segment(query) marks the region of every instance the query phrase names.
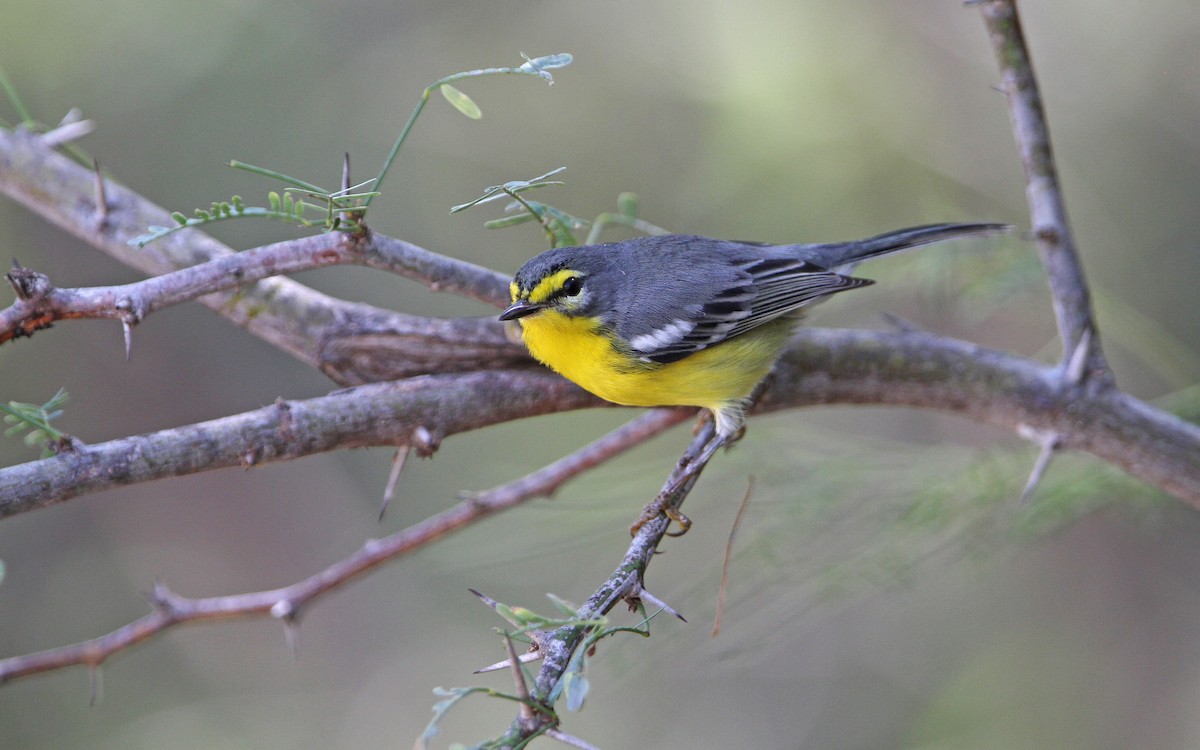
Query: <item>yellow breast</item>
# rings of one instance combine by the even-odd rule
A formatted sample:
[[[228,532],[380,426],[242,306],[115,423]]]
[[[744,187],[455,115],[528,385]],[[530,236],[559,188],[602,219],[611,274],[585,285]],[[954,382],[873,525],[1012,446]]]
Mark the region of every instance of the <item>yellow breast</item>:
[[[570,380],[605,400],[628,406],[700,406],[716,411],[738,405],[750,395],[756,385],[769,372],[792,327],[791,321],[777,321],[669,364],[645,362],[623,351],[596,320],[570,316],[548,309],[521,319],[525,343],[535,358]]]

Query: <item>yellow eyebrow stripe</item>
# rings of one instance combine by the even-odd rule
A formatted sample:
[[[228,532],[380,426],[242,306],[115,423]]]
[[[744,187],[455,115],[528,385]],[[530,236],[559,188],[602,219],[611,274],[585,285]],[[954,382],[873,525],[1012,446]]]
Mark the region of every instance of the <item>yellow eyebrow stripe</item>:
[[[527,297],[530,302],[537,304],[545,302],[553,296],[560,290],[567,279],[579,275],[578,272],[568,269],[564,269],[542,279],[530,290]]]

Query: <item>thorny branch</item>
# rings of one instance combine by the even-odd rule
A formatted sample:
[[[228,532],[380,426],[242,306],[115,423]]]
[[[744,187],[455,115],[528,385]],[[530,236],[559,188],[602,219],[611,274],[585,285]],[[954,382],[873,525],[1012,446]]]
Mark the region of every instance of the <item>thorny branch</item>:
[[[349,392],[303,402],[288,402],[224,420],[93,446],[82,445],[51,459],[0,470],[0,515],[27,510],[111,485],[114,475],[138,481],[231,465],[281,459],[352,445],[408,445],[421,428],[430,450],[446,435],[495,421],[597,404],[595,400],[552,376],[529,368],[528,360],[493,320],[434,321],[334,299],[274,274],[333,264],[356,264],[385,269],[441,289],[502,306],[506,299],[506,276],[386,237],[327,235],[268,246],[236,255],[203,233],[187,230],[135,252],[126,243],[150,225],[170,223],[169,213],[109,179],[99,178],[53,151],[42,136],[0,130],[0,191],[93,246],[155,277],[135,284],[95,289],[58,289],[36,270],[13,269],[19,299],[0,315],[0,338],[32,333],[54,319],[108,316],[130,327],[158,308],[193,298],[346,385],[408,377],[402,382]],[[945,409],[1038,436],[1051,448],[1086,450],[1200,507],[1200,429],[1116,390],[1104,361],[1085,283],[1067,223],[1038,89],[1012,0],[979,1],[995,46],[1026,177],[1032,225],[1052,289],[1065,355],[1057,368],[919,332],[886,333],[807,330],[790,347],[757,411],[820,403],[889,403]],[[288,621],[315,597],[417,546],[525,498],[552,492],[560,483],[685,417],[678,409],[652,412],[595,444],[517,482],[472,496],[452,508],[384,540],[375,541],[318,574],[283,589],[216,599],[186,599],[159,587],[150,615],[93,641],[0,662],[0,681],[73,664],[97,665],[113,654],[179,622],[268,613]],[[643,525],[616,571],[585,604],[580,617],[599,614],[642,593],[643,575],[668,523],[662,517]],[[137,468],[148,452],[189,446],[187,432],[216,429],[220,453],[155,474]],[[533,696],[545,699],[586,632],[552,633]],[[343,405],[391,397],[392,416],[420,402],[429,409],[389,422],[366,410],[347,413]],[[222,430],[236,423],[258,437],[239,441]],[[318,420],[323,407],[342,412],[347,419]],[[492,405],[486,416],[463,414]],[[675,499],[681,503],[692,483],[687,483]],[[443,392],[448,401],[437,403],[433,391]]]
[[[491,360],[497,348],[508,347],[509,362],[518,350],[503,338],[503,329],[494,321],[453,320],[436,322],[331,297],[277,274],[269,265],[277,254],[287,255],[286,243],[257,251],[261,270],[234,259],[229,266],[204,264],[241,255],[207,235],[194,229],[177,233],[139,249],[128,244],[149,226],[172,224],[171,213],[116,182],[96,174],[54,150],[34,133],[0,129],[0,192],[55,225],[124,264],[155,277],[188,268],[190,273],[174,278],[172,294],[191,296],[223,317],[347,385],[414,375],[406,356],[425,363],[434,358],[460,358],[452,342],[471,342],[462,358],[475,369],[504,365]],[[344,236],[331,234],[297,240],[313,253],[312,266],[351,262],[386,270],[446,292],[456,293],[501,307],[507,302],[507,276],[477,265],[430,252],[406,242],[373,234],[348,245]],[[201,291],[214,277],[221,290],[206,295]],[[247,284],[239,275],[260,280]]]
[[[535,497],[546,496],[567,480],[641,443],[688,417],[690,410],[659,409],[648,412],[593,443],[550,466],[514,482],[479,493],[473,493],[454,506],[385,538],[368,541],[356,552],[309,577],[287,587],[244,594],[197,599],[182,597],[159,583],[148,597],[152,612],[106,635],[68,646],[0,660],[0,683],[77,664],[95,669],[112,656],[150,638],[175,625],[198,621],[269,615],[290,624],[298,620],[303,608],[320,596],[351,581],[381,565],[484,518]]]
[[[1056,433],[1062,448],[1086,451],[1200,507],[1200,428],[1112,388],[1094,394],[1082,386],[1064,387],[1056,369],[997,351],[927,333],[837,330],[804,328],[778,362],[775,378],[753,413],[832,403],[904,405],[943,410],[1006,428]],[[77,448],[54,457],[0,469],[0,517],[37,509],[87,492],[217,468],[290,459],[330,450],[368,445],[403,445],[420,428],[434,437],[434,445],[445,436],[490,424],[551,412],[605,404],[545,370],[527,369],[422,376],[391,383],[373,384],[309,400],[283,401],[270,407],[194,425]],[[545,470],[552,479],[558,464]]]
[[[1114,400],[1111,411],[1095,415],[1098,420],[1128,425],[1145,419],[1180,436],[1178,462],[1161,478],[1181,497],[1200,509],[1200,428],[1151,409],[1139,401],[1117,392],[1103,356],[1089,301],[1089,292],[1068,226],[1035,75],[1023,37],[1015,0],[984,0],[979,3],[993,41],[1008,96],[1014,133],[1025,171],[1030,215],[1051,287],[1064,352],[1062,362],[1053,375],[1049,389],[1067,397],[1061,413],[1069,415],[1076,399],[1090,392]],[[566,650],[565,656],[546,661],[538,680],[538,695],[545,697],[562,676],[571,652],[581,641],[576,633],[556,634],[545,648]],[[1075,429],[1053,430],[1052,447],[1064,447],[1064,436],[1069,434],[1082,441],[1072,447],[1094,450],[1099,446],[1093,440],[1101,431],[1074,424]],[[597,591],[580,613],[594,614],[589,608],[596,599],[607,603],[614,590],[620,592],[630,577],[624,564]],[[520,721],[514,721],[504,739],[513,747],[536,734]],[[1025,493],[1029,494],[1049,459],[1040,457]],[[1037,401],[1018,399],[1007,412],[1018,416]],[[775,372],[778,379],[788,381],[787,361]],[[899,385],[903,388],[920,388],[920,377]],[[636,538],[625,556],[627,562],[640,546]],[[639,584],[645,568],[632,563]],[[1113,463],[1128,467],[1141,457]],[[1018,420],[1013,427],[1029,429],[1029,423]],[[657,525],[665,532],[666,520],[661,518]],[[823,382],[836,392],[837,382]],[[1181,487],[1178,478],[1189,477],[1182,482],[1190,486]],[[968,411],[981,407],[965,404]],[[794,375],[804,379],[803,371]]]
[[[1063,349],[1062,362],[1064,368],[1082,342],[1086,348],[1087,377],[1096,379],[1100,385],[1111,385],[1111,374],[1104,359],[1096,329],[1089,291],[1070,227],[1051,146],[1049,131],[1041,95],[1024,35],[1015,0],[985,0],[978,2],[994,48],[1002,77],[1002,88],[1007,97],[1014,136],[1026,179],[1026,193],[1032,229],[1053,295],[1055,313]]]

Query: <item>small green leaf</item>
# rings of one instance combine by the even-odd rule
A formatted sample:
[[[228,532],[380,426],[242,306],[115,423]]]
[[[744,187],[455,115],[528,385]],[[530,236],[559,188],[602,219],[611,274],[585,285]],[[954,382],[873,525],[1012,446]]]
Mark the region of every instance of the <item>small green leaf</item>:
[[[560,612],[569,617],[573,618],[578,616],[578,606],[552,593],[547,593],[546,595]],[[525,216],[529,216],[529,214],[522,214]]]
[[[181,226],[186,225],[188,221],[188,217],[181,212],[176,211],[171,214],[172,218]]]
[[[229,162],[229,166],[273,179],[277,179],[301,189],[323,194],[328,192],[320,187],[291,176],[273,170],[244,163],[237,160]]]
[[[450,211],[451,214],[459,212],[479,204],[496,200],[505,196],[505,194],[500,186],[492,186],[487,188],[481,197],[467,203],[453,206]]]
[[[640,205],[640,199],[637,193],[630,192],[623,192],[618,195],[617,202],[619,212],[624,216],[631,219],[637,218]]]
[[[533,215],[527,212],[522,213],[503,218],[491,220],[484,222],[484,227],[488,229],[497,229],[506,228],[526,223],[535,219]]]
[[[429,743],[440,731],[439,723],[445,715],[454,705],[474,692],[486,692],[485,688],[453,688],[449,689],[438,687],[433,689],[434,695],[446,698],[433,706],[433,717],[418,740],[415,747],[423,749],[429,748]]]
[[[61,407],[69,398],[65,390],[61,389],[49,401],[41,405],[12,401],[7,404],[0,403],[0,411],[6,415],[3,421],[11,426],[5,431],[4,436],[14,436],[24,431],[30,431],[23,438],[25,444],[31,447],[44,446],[43,458],[53,454],[50,444],[66,438],[64,434],[51,426],[49,422],[61,414]]]
[[[497,603],[495,610],[500,616],[519,628],[525,629],[546,627],[555,624],[554,621],[522,606],[509,606],[501,603]]]
[[[566,698],[568,711],[577,712],[581,710],[589,691],[589,683],[587,677],[580,672],[572,671],[565,674],[563,678],[565,682],[564,691]]]
[[[272,211],[278,212],[280,210],[281,200],[279,193],[275,191],[270,191],[268,194],[269,203]]]
[[[454,87],[448,84],[443,84],[440,88],[443,97],[453,106],[464,115],[469,118],[476,120],[481,119],[482,113],[477,104],[466,94]]]

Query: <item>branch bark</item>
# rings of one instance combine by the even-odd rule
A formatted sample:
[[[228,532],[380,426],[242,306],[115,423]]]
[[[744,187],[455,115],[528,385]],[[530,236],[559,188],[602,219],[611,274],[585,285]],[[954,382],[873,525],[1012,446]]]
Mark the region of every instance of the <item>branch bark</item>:
[[[437,322],[334,298],[274,274],[336,264],[358,264],[390,271],[422,282],[438,290],[460,294],[501,307],[507,303],[507,277],[489,269],[434,253],[400,240],[373,235],[350,242],[345,235],[331,234],[295,240],[238,253],[198,230],[181,231],[138,249],[128,243],[152,225],[173,225],[170,213],[113,180],[101,177],[58,152],[33,133],[0,129],[0,192],[55,225],[124,264],[154,277],[180,272],[166,281],[148,280],[121,290],[109,303],[115,305],[124,296],[165,305],[192,298],[234,323],[324,372],[340,384],[350,385],[418,374],[406,356],[428,362],[432,353],[448,358],[458,351],[448,343],[461,339],[462,329],[482,326],[491,332],[475,331],[475,341],[490,341],[485,351],[475,351],[464,358],[479,365],[488,362],[493,347],[505,347],[502,327],[494,320],[487,323],[457,321]],[[10,328],[31,311],[17,303],[6,314]],[[125,320],[130,312],[117,307],[93,314]],[[371,360],[364,353],[382,347]],[[98,195],[104,195],[105,207],[97,205]],[[429,331],[429,340],[422,340],[421,331]]]
[[[274,405],[238,415],[93,445],[78,445],[57,456],[0,470],[0,518],[44,507],[83,494],[120,486],[215,469],[292,459],[331,450],[380,445],[407,446],[431,454],[446,436],[525,416],[598,404],[598,399],[548,372],[502,370],[450,375],[428,375],[395,382],[366,385],[303,401],[277,401]]]
[[[80,664],[95,670],[111,657],[182,623],[270,615],[290,626],[298,620],[304,608],[318,598],[379,567],[452,532],[532,498],[549,495],[566,480],[640,443],[687,418],[686,410],[664,410],[651,411],[570,456],[520,480],[479,493],[474,493],[453,507],[387,537],[367,542],[357,551],[309,577],[291,585],[273,590],[198,599],[182,597],[159,583],[147,597],[153,609],[150,613],[105,635],[71,645],[0,660],[0,683]]]
[[[54,458],[0,470],[0,517],[31,510],[98,489],[215,468],[293,458],[336,448],[385,444],[433,450],[445,436],[495,422],[600,404],[597,400],[547,372],[535,369],[494,320],[432,321],[331,298],[274,274],[348,262],[386,270],[501,307],[506,301],[506,276],[379,235],[324,235],[236,253],[198,231],[181,232],[136,252],[126,243],[151,225],[171,223],[168,212],[108,179],[101,181],[32,134],[0,130],[0,191],[93,246],[157,278],[131,285],[88,290],[58,290],[43,277],[23,288],[23,297],[0,316],[4,330],[31,333],[49,317],[110,316],[132,325],[157,308],[192,298],[347,385],[405,377],[305,401],[284,402],[245,414],[92,446],[80,445]],[[931,334],[805,330],[786,352],[756,412],[827,403],[889,404],[936,408],[1005,427],[1055,436],[1046,444],[1089,452],[1200,507],[1200,428],[1117,391],[1104,358],[1084,277],[1069,229],[1040,96],[1012,0],[982,0],[979,5],[995,46],[1026,179],[1031,221],[1053,294],[1055,314],[1065,352],[1056,368]],[[69,663],[96,665],[112,654],[180,621],[267,612],[289,619],[306,601],[411,548],[410,530],[389,538],[388,557],[370,544],[322,573],[286,588],[218,600],[187,600],[160,589],[153,613],[108,636],[21,663],[0,661],[0,679]],[[436,538],[452,525],[553,488],[592,465],[597,455],[584,451],[514,485],[477,496],[427,521],[421,540]],[[643,526],[613,575],[589,599],[579,616],[601,614],[641,592],[642,577],[668,523],[661,517]],[[551,635],[534,697],[549,696],[573,652],[586,634],[576,629]]]
[[[1053,154],[1043,102],[1024,35],[1015,0],[983,0],[979,5],[993,45],[1002,77],[1001,86],[1007,97],[1014,137],[1026,179],[1026,194],[1033,232],[1052,292],[1055,314],[1063,350],[1061,365],[1064,369],[1081,344],[1085,349],[1085,377],[1108,381],[1113,378],[1103,355],[1091,305],[1089,290],[1070,227]]]
[[[1200,428],[1094,380],[1075,385],[1059,376],[1058,369],[968,343],[919,332],[855,331],[803,328],[779,361],[773,381],[753,413],[835,403],[902,405],[942,410],[1010,429],[1030,428],[1058,434],[1061,448],[1086,451],[1200,508]],[[204,423],[88,446],[48,459],[0,469],[0,518],[57,503],[78,495],[122,485],[240,465],[290,459],[325,451],[372,445],[408,445],[418,430],[427,431],[435,446],[446,436],[504,421],[579,408],[610,406],[546,370],[532,369],[419,376],[398,382],[369,385],[305,401],[281,401],[273,406]]]

